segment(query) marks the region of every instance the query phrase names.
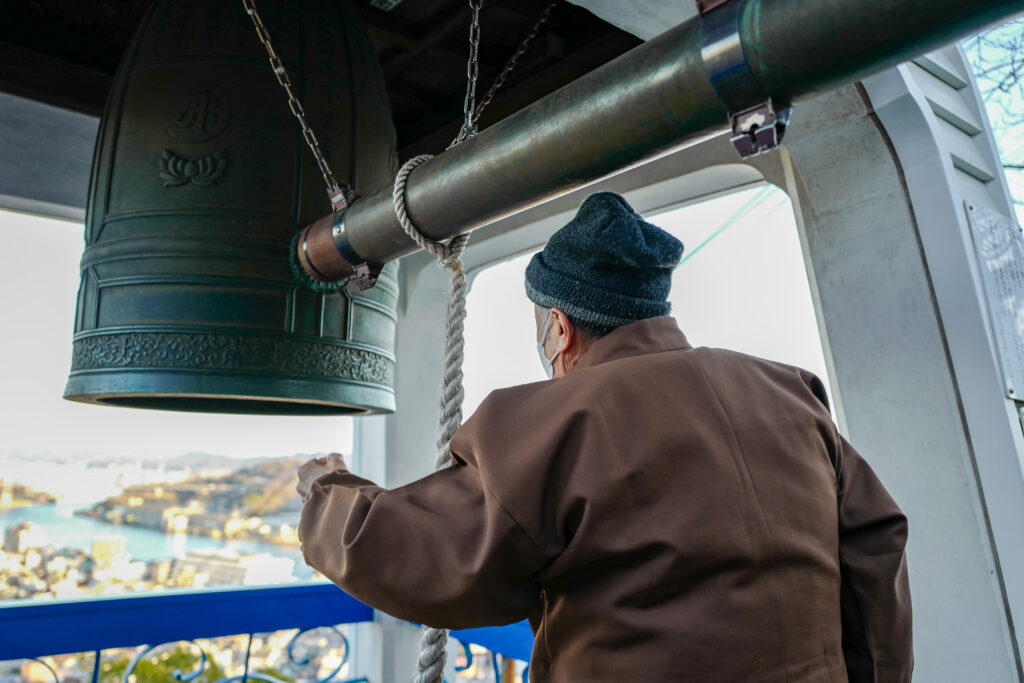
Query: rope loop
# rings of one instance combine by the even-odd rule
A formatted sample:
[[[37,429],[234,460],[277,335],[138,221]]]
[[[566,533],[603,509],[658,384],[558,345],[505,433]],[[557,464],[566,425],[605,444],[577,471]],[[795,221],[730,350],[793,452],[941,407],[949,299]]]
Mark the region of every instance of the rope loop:
[[[458,265],[461,270],[461,258],[469,239],[468,233],[454,237],[446,243],[432,239],[422,234],[412,222],[408,215],[405,202],[405,196],[408,177],[412,170],[433,158],[429,153],[410,158],[400,169],[395,179],[393,191],[393,203],[396,216],[404,232],[421,248],[437,257],[442,268],[452,270]]]

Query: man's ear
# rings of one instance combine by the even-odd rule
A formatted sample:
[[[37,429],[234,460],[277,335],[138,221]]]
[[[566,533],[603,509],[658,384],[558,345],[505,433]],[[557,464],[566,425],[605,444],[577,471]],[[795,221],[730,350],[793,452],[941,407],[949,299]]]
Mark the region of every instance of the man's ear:
[[[558,337],[559,341],[555,350],[558,352],[565,352],[571,345],[575,336],[575,329],[565,312],[556,307],[553,310],[554,324],[558,324]]]

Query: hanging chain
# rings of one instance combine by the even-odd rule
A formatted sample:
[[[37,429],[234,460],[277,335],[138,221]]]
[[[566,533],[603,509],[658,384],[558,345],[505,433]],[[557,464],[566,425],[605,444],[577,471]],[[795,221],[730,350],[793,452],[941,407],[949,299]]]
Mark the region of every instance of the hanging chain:
[[[552,0],[545,8],[527,35],[520,44],[515,52],[507,61],[501,73],[495,80],[475,110],[471,121],[475,126],[482,112],[492,101],[498,89],[502,87],[506,79],[516,66],[519,59],[523,56],[532,42],[538,34],[541,27],[547,22],[554,7],[558,4],[561,0]]]
[[[561,0],[552,0],[545,8],[529,32],[506,62],[502,71],[493,82],[479,104],[474,107],[470,99],[475,97],[478,68],[477,50],[473,44],[474,28],[471,26],[471,54],[464,114],[465,120],[458,136],[450,143],[449,148],[478,132],[477,123],[483,111],[492,101],[496,93],[504,84],[507,78],[517,65],[518,61],[525,53],[538,34],[541,27],[549,20],[551,12]],[[475,26],[477,45],[479,42],[479,25]],[[470,0],[471,8],[474,3]]]
[[[491,102],[543,26],[548,20],[552,10],[560,0],[553,0],[545,8],[514,54],[508,59],[502,71],[492,84],[480,103],[476,105],[476,88],[479,74],[480,14],[483,0],[468,0],[472,17],[469,32],[470,53],[467,63],[467,87],[464,103],[464,122],[457,136],[450,144],[449,148],[477,134],[477,123],[483,111]],[[289,108],[300,124],[303,136],[312,153],[326,184],[328,197],[335,212],[343,210],[356,196],[354,190],[348,185],[337,181],[323,153],[315,133],[307,123],[304,108],[293,92],[290,78],[280,58],[274,49],[268,32],[255,7],[255,0],[243,0],[243,6],[253,23],[260,41],[267,52],[270,64],[277,80],[287,94]]]
[[[343,210],[354,197],[354,191],[346,184],[338,183],[322,151],[317,137],[306,121],[305,112],[300,102],[293,92],[290,78],[282,62],[273,47],[268,33],[255,7],[254,0],[242,0],[244,8],[252,20],[260,41],[268,53],[269,61],[277,80],[287,94],[289,108],[301,126],[302,134],[312,153],[327,186],[327,193],[335,213]]]
[[[473,117],[476,101],[476,87],[479,71],[479,61],[478,57],[480,38],[480,28],[479,17],[483,0],[468,0],[472,15],[469,32],[470,53],[467,64],[467,88],[464,103],[464,122],[456,138],[449,147],[453,146],[475,135],[477,131]]]

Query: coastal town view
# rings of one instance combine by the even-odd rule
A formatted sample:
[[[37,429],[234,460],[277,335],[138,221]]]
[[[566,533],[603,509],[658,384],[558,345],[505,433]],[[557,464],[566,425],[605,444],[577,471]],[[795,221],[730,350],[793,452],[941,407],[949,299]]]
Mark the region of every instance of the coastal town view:
[[[194,453],[190,456],[158,462],[90,461],[63,464],[70,474],[80,468],[108,481],[107,494],[97,500],[69,501],[58,493],[31,486],[0,471],[0,523],[4,533],[0,550],[0,599],[41,599],[208,586],[269,584],[313,578],[313,571],[302,561],[296,530],[302,503],[294,489],[296,468],[303,460],[299,457],[245,461]]]
[[[295,530],[302,504],[294,489],[295,469],[306,457],[237,460],[206,454],[193,454],[152,462],[128,459],[19,457],[0,458],[0,601],[68,599],[133,592],[281,583],[319,577],[302,560]],[[255,635],[250,645],[246,636],[229,636],[190,643],[169,643],[156,648],[135,666],[135,681],[173,680],[173,671],[203,671],[195,680],[202,683],[231,675],[249,659],[250,670],[285,681],[311,680],[341,664],[345,653],[344,630],[321,629],[300,635],[289,656],[294,630]],[[0,663],[0,683],[91,681],[96,654],[80,653]],[[122,681],[137,649],[104,650],[98,674],[101,681]],[[305,649],[315,656],[308,661],[294,654]],[[90,500],[91,491],[103,496]]]

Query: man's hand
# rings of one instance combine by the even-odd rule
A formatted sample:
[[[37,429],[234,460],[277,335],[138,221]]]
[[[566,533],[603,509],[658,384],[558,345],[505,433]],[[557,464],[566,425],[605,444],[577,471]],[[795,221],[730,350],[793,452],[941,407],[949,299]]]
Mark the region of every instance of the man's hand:
[[[339,469],[348,469],[340,453],[331,453],[326,458],[320,457],[311,460],[300,467],[298,471],[298,482],[296,489],[304,501],[310,493],[313,482],[323,476]]]

